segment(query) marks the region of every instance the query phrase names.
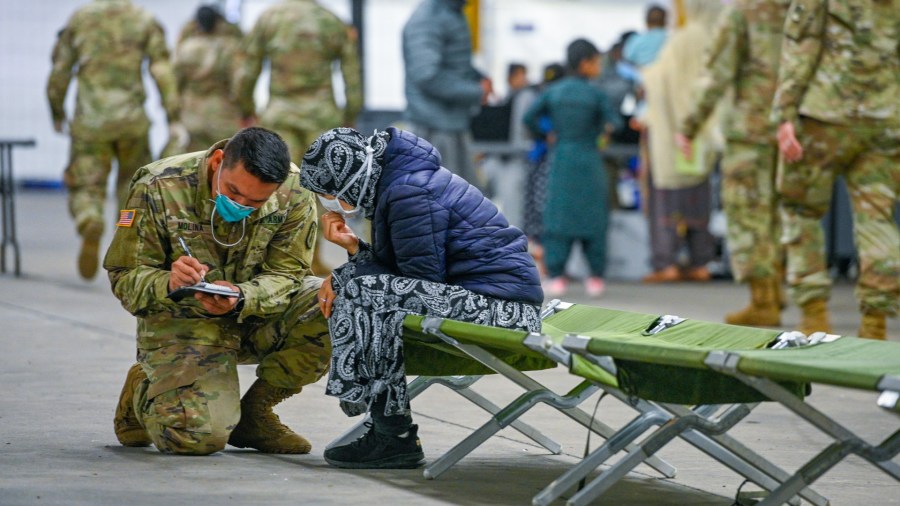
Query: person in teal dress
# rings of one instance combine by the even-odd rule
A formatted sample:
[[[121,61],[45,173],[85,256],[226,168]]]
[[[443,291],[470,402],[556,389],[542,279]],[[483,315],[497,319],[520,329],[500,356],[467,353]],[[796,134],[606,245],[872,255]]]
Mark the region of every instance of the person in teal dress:
[[[598,144],[600,138],[614,129],[619,120],[610,108],[605,94],[590,82],[599,75],[601,68],[600,52],[592,43],[584,39],[578,39],[569,44],[567,51],[568,75],[547,88],[526,113],[523,121],[535,135],[539,135],[541,118],[549,117],[554,129],[548,137],[551,142],[555,141],[552,166],[548,179],[547,197],[543,218],[544,233],[542,238],[547,273],[550,279],[545,289],[547,296],[560,296],[567,290],[568,281],[565,275],[565,268],[573,243],[580,241],[588,261],[591,273],[585,284],[587,295],[595,297],[602,295],[605,289],[603,278],[606,264],[606,238],[609,215],[609,201],[608,178],[604,168]]]

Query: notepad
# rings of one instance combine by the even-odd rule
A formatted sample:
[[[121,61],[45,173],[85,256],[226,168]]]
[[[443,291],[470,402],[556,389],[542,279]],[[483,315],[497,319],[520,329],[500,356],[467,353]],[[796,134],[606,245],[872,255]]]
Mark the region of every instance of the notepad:
[[[232,290],[226,286],[219,285],[201,281],[194,285],[182,287],[172,291],[166,295],[168,298],[176,302],[188,296],[192,296],[194,293],[199,292],[227,297],[238,297],[240,292]]]

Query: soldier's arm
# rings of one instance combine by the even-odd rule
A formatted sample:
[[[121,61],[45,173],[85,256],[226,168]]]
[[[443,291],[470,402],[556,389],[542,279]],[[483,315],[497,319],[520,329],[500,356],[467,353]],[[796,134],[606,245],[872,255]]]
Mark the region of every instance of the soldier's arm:
[[[822,39],[827,11],[825,0],[794,0],[790,6],[784,28],[784,36],[782,44],[778,83],[774,98],[771,119],[774,123],[779,125],[784,122],[793,122],[797,117],[797,112],[820,57],[823,46]]]
[[[692,108],[682,123],[680,131],[689,139],[693,139],[707,120],[717,104],[728,89],[734,84],[737,74],[740,60],[748,49],[745,45],[747,33],[746,19],[738,9],[733,9],[722,19],[707,53],[706,71],[696,86]]]
[[[238,284],[244,296],[244,305],[239,316],[239,322],[249,316],[264,316],[282,312],[286,309],[301,280],[309,274],[316,240],[317,222],[316,208],[312,193],[305,190],[295,190],[301,192],[299,202],[290,209],[285,220],[267,246],[267,252],[259,274],[250,281]]]
[[[76,59],[75,51],[72,45],[71,30],[67,27],[60,31],[52,53],[52,69],[48,80],[46,92],[54,125],[59,125],[59,129],[65,120],[64,102],[71,79]]]
[[[169,290],[169,245],[166,221],[162,206],[162,201],[158,199],[158,192],[154,192],[143,182],[134,183],[132,191],[127,201],[125,210],[135,210],[134,221],[129,225],[119,224],[104,260],[104,267],[108,272],[113,292],[127,311],[137,316],[163,311],[177,310],[179,306],[166,297]]]
[[[345,88],[346,105],[344,109],[344,125],[353,126],[363,105],[363,95],[361,87],[361,72],[357,46],[357,37],[355,29],[341,27],[348,34],[342,38],[340,61],[341,70]]]
[[[253,96],[253,92],[265,58],[265,17],[263,16],[256,23],[252,30],[244,37],[241,48],[232,85],[232,97],[238,104],[243,117],[248,118],[255,115],[255,106]]]
[[[150,24],[146,49],[146,54],[149,60],[149,70],[155,81],[160,92],[162,104],[167,114],[168,123],[173,123],[179,121],[180,113],[180,107],[175,74],[171,63],[163,29],[154,19]]]

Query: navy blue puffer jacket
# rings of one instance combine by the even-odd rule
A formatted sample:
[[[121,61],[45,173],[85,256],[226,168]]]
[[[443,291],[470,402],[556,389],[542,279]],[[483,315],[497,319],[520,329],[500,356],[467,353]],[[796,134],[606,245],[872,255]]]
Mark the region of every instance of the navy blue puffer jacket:
[[[372,248],[378,263],[358,265],[356,275],[386,272],[401,276],[461,286],[476,293],[501,299],[539,304],[544,300],[537,270],[527,248],[526,238],[520,230],[511,226],[499,210],[474,187],[441,166],[438,152],[425,140],[405,131],[388,128],[391,138],[384,156],[385,164],[377,185],[372,234]]]

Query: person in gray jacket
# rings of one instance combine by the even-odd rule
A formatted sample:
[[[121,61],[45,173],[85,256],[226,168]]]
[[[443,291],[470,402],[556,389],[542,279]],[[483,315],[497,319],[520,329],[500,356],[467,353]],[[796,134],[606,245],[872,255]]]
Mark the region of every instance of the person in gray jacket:
[[[492,92],[492,83],[472,66],[472,43],[468,24],[461,10],[467,0],[422,0],[405,25],[402,37],[405,72],[405,90],[407,105],[404,117],[407,129],[422,137],[427,138],[441,154],[443,166],[450,168],[471,184],[481,187],[475,172],[471,148],[470,121]]]

